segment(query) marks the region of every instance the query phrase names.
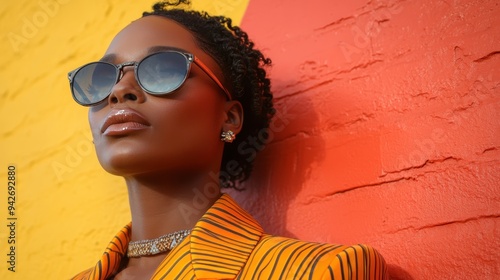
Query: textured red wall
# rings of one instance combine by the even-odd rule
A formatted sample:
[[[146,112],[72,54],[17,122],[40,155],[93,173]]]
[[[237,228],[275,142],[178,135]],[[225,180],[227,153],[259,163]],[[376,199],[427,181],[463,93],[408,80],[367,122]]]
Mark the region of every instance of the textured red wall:
[[[500,274],[500,123],[499,69],[500,63],[500,9],[498,1],[443,1],[339,0],[281,1],[251,0],[242,25],[274,63],[271,73],[279,113],[271,127],[271,142],[258,157],[256,169],[251,180],[245,184],[247,190],[236,194],[238,200],[258,218],[269,232],[309,240],[336,243],[369,243],[384,255],[394,279],[493,279]],[[259,150],[259,144],[248,144]]]

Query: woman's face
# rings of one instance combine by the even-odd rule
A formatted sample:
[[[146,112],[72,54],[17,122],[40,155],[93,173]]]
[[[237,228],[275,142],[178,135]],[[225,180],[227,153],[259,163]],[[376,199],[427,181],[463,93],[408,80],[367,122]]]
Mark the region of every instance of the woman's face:
[[[118,175],[127,176],[157,172],[187,172],[205,170],[220,160],[224,144],[219,140],[225,118],[224,107],[226,100],[220,89],[198,66],[193,63],[188,77],[183,85],[173,93],[163,96],[155,96],[145,93],[140,87],[135,79],[133,67],[124,67],[122,79],[114,86],[109,97],[102,103],[89,109],[89,120],[99,161],[106,171]],[[213,59],[198,47],[192,34],[182,26],[175,22],[159,16],[147,16],[132,23],[124,29],[114,38],[105,55],[106,59],[115,64],[140,60],[149,54],[148,50],[154,47],[172,47],[184,50],[195,55],[201,60],[221,79],[221,71]]]

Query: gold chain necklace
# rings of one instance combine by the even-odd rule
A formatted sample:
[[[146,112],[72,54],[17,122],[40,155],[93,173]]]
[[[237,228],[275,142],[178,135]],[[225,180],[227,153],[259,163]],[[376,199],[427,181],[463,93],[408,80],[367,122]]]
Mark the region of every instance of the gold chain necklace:
[[[175,247],[177,244],[181,243],[184,238],[190,234],[191,230],[183,230],[167,234],[154,239],[142,240],[130,242],[129,243],[127,251],[127,257],[140,257],[145,256],[154,255],[168,251]]]

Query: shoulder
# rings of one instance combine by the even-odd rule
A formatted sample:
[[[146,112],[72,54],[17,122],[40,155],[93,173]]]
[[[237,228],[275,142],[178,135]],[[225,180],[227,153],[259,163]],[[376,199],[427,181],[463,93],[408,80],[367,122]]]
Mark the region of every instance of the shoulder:
[[[351,246],[319,243],[301,241],[289,238],[268,235],[264,235],[253,251],[243,272],[245,272],[250,279],[258,278],[303,279],[388,279],[385,262],[382,256],[372,247],[365,245],[355,245]]]

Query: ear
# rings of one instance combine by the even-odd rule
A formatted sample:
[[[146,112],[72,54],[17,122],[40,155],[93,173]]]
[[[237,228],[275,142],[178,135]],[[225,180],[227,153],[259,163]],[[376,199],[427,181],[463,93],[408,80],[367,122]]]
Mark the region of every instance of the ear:
[[[236,136],[240,132],[242,128],[244,115],[242,106],[240,102],[235,100],[226,102],[224,107],[225,113],[224,122],[222,126],[222,131],[227,131],[232,130]]]

